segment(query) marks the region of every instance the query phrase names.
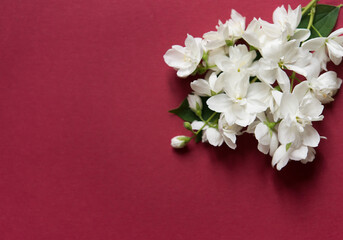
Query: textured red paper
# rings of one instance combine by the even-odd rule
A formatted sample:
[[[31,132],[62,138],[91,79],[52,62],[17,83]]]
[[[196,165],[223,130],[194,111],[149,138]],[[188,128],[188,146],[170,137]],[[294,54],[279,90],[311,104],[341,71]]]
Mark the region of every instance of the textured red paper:
[[[187,240],[252,239],[343,239],[342,225],[343,191],[343,141],[341,136],[343,129],[343,91],[339,92],[335,102],[326,108],[324,121],[316,125],[318,131],[329,139],[321,142],[315,162],[307,165],[291,163],[279,173],[270,166],[271,158],[257,151],[254,136],[243,135],[238,140],[238,149],[233,151],[225,147],[218,148],[191,143],[187,150],[175,151],[170,146],[170,137],[188,132],[182,128],[182,121],[166,111],[178,105],[189,91],[189,81],[176,78],[175,72],[164,64],[162,56],[174,44],[182,45],[187,33],[197,37],[214,28],[218,21],[227,19],[232,8],[246,16],[249,22],[255,16],[271,21],[272,11],[281,4],[290,4],[295,7],[308,1],[276,0],[257,1],[237,0],[166,1],[158,0],[133,1],[93,0],[1,0],[0,10],[0,239],[8,240],[45,239],[111,239],[130,240],[134,239],[165,240],[183,239]],[[321,0],[322,3],[339,5],[339,1]],[[338,27],[343,27],[343,12],[339,16]],[[342,66],[334,68],[343,79]]]

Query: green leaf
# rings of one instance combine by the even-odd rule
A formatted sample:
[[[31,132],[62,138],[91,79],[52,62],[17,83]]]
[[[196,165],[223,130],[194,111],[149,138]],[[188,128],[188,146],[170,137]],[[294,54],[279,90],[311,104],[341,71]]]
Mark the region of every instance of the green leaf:
[[[189,108],[189,106],[187,98],[185,98],[179,107],[175,109],[168,111],[178,116],[185,121],[192,123],[194,120],[199,120],[200,122],[200,118]],[[201,97],[203,107],[202,112],[202,117],[205,121],[206,120],[215,112],[211,110],[208,107],[206,102],[209,97]],[[216,123],[218,119],[220,114],[216,115],[211,121],[211,123]]]
[[[200,131],[196,137],[195,140],[196,144],[197,143],[202,141],[202,131]]]
[[[169,112],[174,114],[178,116],[185,121],[189,122],[193,122],[195,120],[200,120],[189,107],[188,100],[186,99],[188,98],[184,99],[180,106],[177,108],[169,111]]]
[[[316,9],[313,24],[314,26],[319,32],[323,37],[327,37],[332,31],[336,23],[338,16],[340,8],[340,6],[335,6],[318,4],[316,7]],[[298,28],[307,28],[309,22],[310,16],[306,13],[305,16],[303,16]],[[313,29],[309,29],[311,30],[311,35],[309,39],[314,38],[319,36]]]

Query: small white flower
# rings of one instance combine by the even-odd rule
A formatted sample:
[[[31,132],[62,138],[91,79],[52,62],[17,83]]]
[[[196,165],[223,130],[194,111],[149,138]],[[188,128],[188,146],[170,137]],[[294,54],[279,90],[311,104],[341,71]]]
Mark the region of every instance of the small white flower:
[[[229,38],[229,35],[228,22],[225,22],[224,24],[219,20],[218,22],[218,26],[216,26],[217,31],[212,31],[208,32],[203,35],[204,41],[204,45],[207,51],[208,50],[212,50],[226,45],[226,40],[230,39]]]
[[[236,40],[241,38],[244,33],[245,29],[245,18],[236,11],[233,9],[232,8],[231,15],[231,19],[228,20],[229,37],[232,39],[229,39],[233,42]]]
[[[298,85],[294,90],[292,94],[288,93],[283,94],[280,106],[280,116],[283,118],[279,125],[278,132],[278,138],[281,144],[285,145],[291,143],[292,143],[293,147],[298,147],[299,144],[307,146],[314,147],[318,146],[320,139],[318,132],[313,128],[311,122],[314,121],[319,121],[323,119],[323,117],[321,114],[323,110],[323,105],[315,98],[310,94],[303,95],[302,87]]]
[[[292,40],[285,43],[279,40],[273,40],[269,44],[262,48],[261,53],[263,58],[259,59],[259,69],[257,75],[260,79],[268,84],[273,84],[276,80],[280,86],[283,92],[290,92],[290,82],[289,78],[284,69],[292,70],[304,76],[307,76],[307,71],[304,70],[304,67],[310,64],[311,58],[311,54],[299,47],[299,42],[296,40]]]
[[[241,38],[244,32],[245,28],[245,17],[243,17],[236,11],[232,9],[231,14],[231,19],[230,19],[224,23],[220,21],[218,21],[218,26],[216,26],[217,31],[211,31],[203,35],[204,41],[204,45],[207,51],[208,50],[213,50],[224,46],[228,43],[233,44],[236,40]]]
[[[219,57],[216,60],[216,64],[219,69],[225,73],[226,72],[233,72],[231,71],[240,72],[248,72],[249,68],[252,64],[254,60],[256,57],[256,52],[254,51],[249,51],[246,45],[241,44],[233,46],[230,46],[228,51],[229,53],[229,57],[225,56]]]
[[[212,110],[217,112],[224,113],[226,121],[230,125],[238,124],[243,127],[247,126],[255,120],[257,113],[265,111],[268,107],[266,103],[264,102],[266,97],[270,94],[269,88],[266,84],[262,83],[257,83],[249,84],[249,79],[245,79],[241,80],[239,78],[235,79],[234,74],[230,76],[234,77],[225,81],[225,85],[224,89],[226,94],[220,94],[213,96],[207,100],[208,107]]]
[[[218,121],[218,128],[209,126],[208,125],[204,126],[205,123],[201,121],[193,121],[191,125],[193,130],[198,130],[202,128],[203,133],[202,134],[202,142],[208,142],[213,146],[220,146],[225,142],[231,149],[235,149],[236,147],[236,135],[242,134],[239,131],[243,128],[235,124],[234,125],[230,125],[227,123],[223,114],[222,113]]]
[[[328,103],[334,100],[333,97],[342,84],[342,80],[341,79],[337,77],[337,73],[332,71],[329,71],[324,73],[318,77],[315,77],[308,80],[308,85],[309,87],[312,91],[315,97],[319,100],[324,104]]]
[[[242,128],[242,127],[235,124],[234,125],[230,125],[226,122],[224,114],[221,114],[221,115],[218,121],[218,129],[225,142],[231,149],[235,149],[237,145],[236,144],[236,135],[240,135],[241,134],[240,132]]]
[[[277,139],[276,123],[269,120],[264,113],[260,113],[259,115],[258,113],[258,119],[257,124],[254,131],[255,137],[258,141],[258,150],[265,154],[270,154],[272,157],[277,148],[279,144],[278,137]],[[269,117],[271,120],[272,118],[271,113]]]
[[[278,40],[284,43],[288,41],[288,39],[294,39],[300,42],[306,40],[310,35],[310,31],[307,29],[297,29],[301,19],[301,7],[300,5],[295,9],[293,11],[289,5],[287,12],[284,6],[276,8],[273,14],[273,23],[267,22],[261,19],[255,19],[255,18],[251,21],[243,35],[243,39],[247,41],[251,45],[258,49],[261,49],[268,46],[271,41]]]
[[[342,60],[343,54],[343,36],[339,36],[343,34],[343,28],[341,28],[333,32],[327,37],[320,37],[311,39],[303,43],[303,48],[307,49],[310,51],[315,51],[314,55],[321,63],[322,68],[326,70],[326,62],[330,59],[336,65],[340,64]]]
[[[221,71],[217,68],[216,63],[217,59],[221,57],[225,57],[228,53],[228,49],[230,49],[226,46],[222,46],[224,47],[217,48],[207,52],[208,54],[208,64],[211,70],[216,71],[218,73]]]
[[[221,146],[224,140],[221,134],[218,130],[218,129],[213,127],[207,126],[209,125],[204,126],[205,123],[201,121],[193,121],[191,125],[193,130],[198,130],[202,128],[202,142],[208,142],[213,146]]]
[[[165,53],[164,58],[167,65],[176,69],[178,76],[184,78],[188,76],[193,73],[196,69],[202,58],[203,54],[203,49],[200,38],[194,38],[190,35],[187,35],[185,42],[185,47],[179,46],[180,45],[175,45]]]
[[[216,80],[218,80],[217,76],[215,72],[213,72],[209,75],[208,80],[206,80],[207,76],[205,76],[205,79],[199,79],[192,81],[190,85],[195,94],[199,96],[212,96],[212,95],[220,92],[223,90],[223,86]]]
[[[272,163],[273,168],[276,165],[277,170],[281,170],[282,168],[286,166],[290,159],[291,160],[300,161],[304,163],[306,162],[313,161],[314,155],[313,149],[303,145],[297,147],[293,147],[292,144],[280,145],[275,152],[273,156]],[[309,152],[310,149],[310,154]]]
[[[171,139],[171,146],[174,148],[181,148],[185,147],[187,143],[191,140],[191,138],[186,136],[180,135],[181,136],[176,136]]]
[[[288,38],[293,36],[293,39],[298,39],[296,40],[302,41],[306,40],[310,35],[310,31],[307,29],[297,29],[302,17],[301,5],[300,5],[295,9],[293,10],[289,4],[288,7],[288,12],[283,5],[281,7],[277,7],[273,13],[273,22],[275,27],[276,27],[275,31],[277,34],[275,37],[281,36],[283,32],[286,32]]]
[[[298,26],[301,20],[302,15],[301,6],[300,4],[296,9],[293,10],[289,4],[288,7],[288,12],[283,5],[280,7],[278,7],[274,10],[273,15],[273,22],[279,26],[280,26],[282,31],[288,30],[289,32],[290,30],[289,35],[293,35],[292,34]]]
[[[201,98],[197,95],[193,95],[189,94],[187,98],[189,105],[190,109],[195,113],[198,115],[201,114],[202,107],[203,107]]]
[[[315,157],[316,152],[314,148],[310,147],[308,147],[308,151],[307,156],[305,159],[299,160],[304,164],[305,164],[309,162],[313,162],[313,161]]]
[[[242,37],[248,44],[258,49],[262,49],[265,46],[271,41],[275,39],[267,34],[267,29],[262,27],[262,23],[261,25],[262,20],[254,18],[249,24],[247,28]]]

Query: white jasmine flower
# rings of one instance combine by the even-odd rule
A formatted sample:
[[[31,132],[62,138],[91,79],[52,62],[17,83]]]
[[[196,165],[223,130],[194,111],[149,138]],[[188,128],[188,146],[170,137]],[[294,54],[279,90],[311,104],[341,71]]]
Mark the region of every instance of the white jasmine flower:
[[[204,79],[200,79],[193,81],[192,81],[190,85],[195,94],[201,96],[211,96],[214,94],[221,92],[223,89],[223,85],[218,82],[217,80],[218,80],[217,76],[215,72],[212,72],[208,80]]]
[[[187,98],[189,105],[190,109],[195,113],[198,115],[202,115],[201,114],[202,107],[203,107],[201,98],[197,95],[193,95],[189,94]]]
[[[216,60],[216,64],[219,69],[224,72],[230,72],[234,71],[239,72],[247,72],[256,57],[256,52],[254,51],[249,51],[246,45],[241,44],[233,46],[230,46],[228,51],[229,53],[229,57],[225,56],[219,57]]]
[[[294,32],[298,26],[301,20],[302,14],[301,5],[300,5],[295,9],[293,10],[289,4],[288,7],[288,12],[283,5],[280,7],[278,7],[274,10],[273,15],[273,23],[279,26],[282,32],[283,31],[287,31],[288,35],[292,36]]]
[[[204,45],[207,51],[208,50],[212,50],[226,45],[226,40],[230,39],[229,38],[229,35],[228,22],[226,22],[223,24],[219,19],[218,24],[216,27],[217,31],[212,31],[208,32],[203,35],[204,41]]]
[[[262,21],[263,20],[259,19],[254,18],[249,24],[247,28],[242,37],[248,44],[258,49],[261,49],[265,46],[271,41],[275,39],[271,37],[267,34],[266,28],[263,28],[261,23]]]
[[[209,125],[204,126],[205,123],[201,121],[193,121],[191,125],[193,130],[198,130],[202,128],[202,142],[208,142],[213,146],[221,146],[224,140],[221,134],[218,130],[218,129],[213,127],[207,126]]]
[[[305,159],[299,160],[304,164],[305,164],[309,162],[313,162],[313,161],[315,157],[316,152],[314,148],[310,147],[308,147],[308,151],[307,156]]]
[[[237,124],[243,127],[248,125],[253,122],[256,117],[256,114],[266,110],[268,106],[264,102],[265,97],[269,94],[269,88],[266,84],[262,83],[257,83],[249,84],[249,79],[245,79],[241,81],[238,81],[233,78],[225,81],[225,87],[224,87],[226,94],[220,94],[213,96],[207,100],[208,107],[212,110],[217,112],[224,113],[225,119],[229,125]]]
[[[239,44],[241,45],[237,45],[229,47],[229,57],[225,56],[219,57],[216,60],[216,65],[223,73],[220,74],[217,81],[218,88],[222,88],[225,84],[225,81],[229,81],[233,79],[238,82],[241,81],[247,81],[252,73],[251,64],[252,66],[253,61],[256,57],[256,51],[249,51],[245,45]]]
[[[164,59],[167,65],[176,69],[177,71],[177,76],[182,77],[186,77],[193,73],[196,69],[202,58],[203,54],[203,49],[200,38],[194,38],[188,34],[185,43],[185,47],[177,45],[172,46],[172,49],[169,49],[164,56]]]
[[[333,97],[342,84],[342,80],[341,79],[337,77],[337,73],[332,71],[329,71],[324,73],[318,77],[315,77],[308,80],[308,87],[313,91],[311,91],[317,99],[321,101],[321,103],[325,104],[330,102],[334,100]]]
[[[279,125],[278,132],[278,137],[281,144],[285,145],[293,142],[293,148],[294,146],[294,142],[307,146],[314,147],[318,146],[320,139],[318,132],[312,127],[311,122],[314,121],[318,121],[323,119],[322,113],[323,107],[319,101],[310,94],[306,94],[305,96],[302,96],[303,91],[297,91],[297,88],[295,88],[292,94],[288,93],[284,93],[282,97],[280,108],[280,114],[283,119],[282,120]]]
[[[251,45],[258,49],[261,49],[268,46],[270,41],[280,40],[284,43],[288,41],[288,39],[295,39],[299,41],[303,41],[307,39],[310,35],[310,31],[307,29],[297,29],[301,19],[301,7],[300,5],[296,9],[292,10],[290,6],[288,8],[288,13],[284,7],[284,6],[276,8],[273,14],[273,24],[260,19],[255,18],[251,21],[243,35],[243,39],[247,41]]]
[[[298,39],[296,40],[302,41],[306,40],[310,35],[310,30],[306,29],[297,29],[298,26],[301,20],[302,14],[301,4],[295,9],[293,10],[289,4],[288,7],[288,12],[283,5],[281,7],[277,7],[273,13],[273,22],[275,27],[274,31],[276,32],[276,36],[275,37],[281,36],[283,32],[287,32],[287,38]]]
[[[278,147],[279,143],[277,136],[276,125],[278,123],[272,122],[268,119],[264,113],[261,113],[257,115],[258,119],[257,124],[254,131],[255,136],[258,141],[258,150],[265,154],[270,154],[271,157],[274,153]],[[272,119],[270,112],[269,113],[269,118]]]
[[[290,92],[290,82],[289,78],[284,69],[292,70],[306,77],[307,73],[303,68],[310,63],[311,55],[308,51],[305,51],[299,47],[299,42],[295,40],[290,41],[285,43],[279,40],[274,40],[261,50],[262,57],[259,61],[259,70],[257,75],[260,79],[268,84],[273,84],[276,80],[280,86],[283,92]]]
[[[277,170],[280,170],[288,164],[289,160],[292,160],[306,162],[311,161],[312,157],[314,154],[312,151],[313,148],[311,148],[311,152],[309,155],[309,149],[308,147],[303,145],[296,147],[296,148],[292,146],[294,144],[289,144],[285,145],[280,145],[275,152],[273,156],[272,163],[273,168],[276,165]]]
[[[241,38],[242,34],[244,33],[245,27],[245,18],[241,16],[238,12],[232,9],[231,14],[231,19],[230,19],[224,23],[222,23],[219,19],[217,27],[216,25],[216,27],[217,31],[211,31],[203,35],[204,41],[204,45],[207,50],[212,50],[225,46],[227,43],[232,44],[238,39]]]
[[[174,148],[181,148],[185,147],[187,143],[191,140],[191,138],[186,136],[180,135],[182,136],[175,136],[175,137],[171,139],[171,146]]]
[[[199,79],[192,81],[190,85],[194,93],[199,96],[211,96],[211,89],[209,83],[209,81],[204,79]]]
[[[234,125],[230,125],[226,122],[224,114],[221,114],[221,115],[218,121],[218,129],[222,136],[225,142],[231,149],[235,149],[237,145],[236,144],[236,135],[239,135],[242,128],[242,127],[235,124]]]
[[[307,49],[311,51],[315,51],[314,56],[320,60],[322,68],[326,70],[326,62],[330,59],[336,65],[340,64],[342,60],[343,54],[343,36],[339,36],[343,34],[343,28],[341,28],[333,32],[327,37],[320,37],[312,39],[309,40],[303,43],[303,48]]]
[[[228,49],[230,49],[226,46],[225,46],[218,48],[208,51],[208,65],[212,67],[210,69],[219,73],[219,69],[217,68],[216,63],[217,59],[221,57],[226,57],[227,53],[228,55]]]
[[[233,43],[236,40],[241,38],[245,30],[245,18],[236,11],[233,9],[232,8],[231,15],[231,19],[228,20],[228,24],[229,34],[230,39]]]

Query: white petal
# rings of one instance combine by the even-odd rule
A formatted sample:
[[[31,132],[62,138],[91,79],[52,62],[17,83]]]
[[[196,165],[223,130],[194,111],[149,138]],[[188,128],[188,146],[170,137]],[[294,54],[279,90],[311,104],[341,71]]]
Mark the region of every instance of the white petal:
[[[175,68],[180,68],[184,66],[184,54],[174,49],[170,49],[165,53],[164,57],[163,55],[165,61],[168,66]]]
[[[280,107],[281,115],[284,117],[288,116],[287,115],[291,116],[295,116],[297,114],[299,107],[299,102],[296,96],[292,94],[288,93],[284,93],[282,97]]]
[[[218,112],[224,112],[228,110],[231,107],[232,103],[232,102],[229,97],[225,94],[219,94],[209,98],[206,103],[211,110]]]
[[[200,96],[211,96],[211,91],[209,86],[209,82],[203,79],[199,79],[194,81],[190,83],[190,85],[195,94],[199,95]]]
[[[209,83],[211,90],[215,92],[216,93],[218,93],[222,91],[224,87],[225,81],[226,80],[222,77],[217,78],[217,76],[215,72],[211,74],[209,78]]]
[[[342,60],[343,52],[343,47],[341,46],[336,42],[332,40],[329,40],[327,43],[328,50],[330,59],[333,61],[335,65],[339,65]]]
[[[302,47],[307,50],[312,51],[316,51],[320,48],[325,44],[325,41],[326,39],[322,37],[317,37],[319,38],[314,38],[307,41],[302,44]]]
[[[304,81],[294,87],[293,92],[293,94],[297,97],[298,101],[298,102],[302,102],[301,101],[306,94],[309,90],[308,82],[306,81]]]
[[[311,33],[309,29],[296,29],[296,30],[293,36],[292,35],[292,39],[295,39],[301,42],[302,42],[309,38]]]
[[[305,126],[304,131],[301,136],[302,136],[303,140],[303,144],[307,146],[313,147],[317,147],[320,141],[320,136],[316,130],[310,125],[306,125],[308,126]]]
[[[331,33],[328,37],[328,38],[335,37],[336,37],[343,34],[343,28],[339,28],[341,29],[338,29]]]
[[[255,134],[256,139],[262,144],[265,145],[269,145],[270,141],[269,132],[269,128],[263,123],[259,123],[256,127],[254,132]]]
[[[279,68],[277,71],[277,77],[276,77],[278,84],[279,82],[280,87],[284,93],[286,93],[290,92],[290,81],[287,74],[282,70]]]
[[[236,135],[227,133],[224,133],[223,136],[224,140],[227,145],[228,146],[232,149],[234,149],[238,146],[235,144],[236,140]]]
[[[313,118],[313,120],[322,120],[320,119],[316,119],[319,118],[321,113],[322,113],[324,107],[319,100],[314,97],[307,97],[303,99],[303,100],[299,110],[301,113],[303,115],[307,117]]]
[[[290,152],[290,159],[295,160],[301,160],[306,158],[308,152],[308,148],[305,146],[301,146],[301,147]]]
[[[269,145],[264,145],[259,142],[258,145],[258,147],[257,147],[259,151],[265,154],[268,154],[269,150]]]
[[[278,165],[276,166],[277,170],[281,170],[284,166],[286,166],[289,160],[289,158],[288,154],[286,150],[286,146],[281,144],[275,152],[273,156],[272,162],[272,166]]]
[[[285,145],[295,140],[297,135],[297,130],[292,124],[288,122],[285,119],[281,121],[281,122],[278,129],[278,138],[281,143]]]
[[[209,143],[214,146],[218,146],[222,145],[223,141],[223,139],[221,135],[217,129],[213,128],[208,128],[206,131],[207,138]]]
[[[315,150],[314,148],[310,147],[308,147],[308,151],[307,156],[306,158],[301,160],[302,163],[305,164],[308,162],[312,162],[314,160],[316,151]]]
[[[273,156],[275,152],[278,147],[279,143],[277,136],[277,134],[273,132],[272,135],[271,141],[270,144],[270,156]]]
[[[195,70],[196,69],[196,65],[192,65],[186,68],[182,68],[177,71],[177,76],[181,78],[185,78],[192,74]]]
[[[271,92],[274,99],[278,106],[279,105],[280,107],[282,98],[283,95],[280,91],[274,90]]]
[[[303,76],[307,77],[307,73],[306,69],[302,66],[300,66],[289,64],[285,64],[285,65],[287,68],[288,69],[293,71]]]

